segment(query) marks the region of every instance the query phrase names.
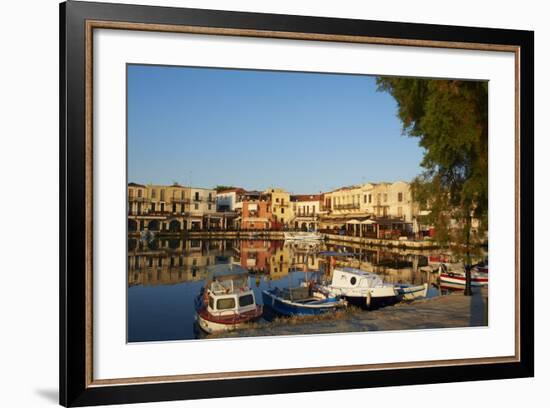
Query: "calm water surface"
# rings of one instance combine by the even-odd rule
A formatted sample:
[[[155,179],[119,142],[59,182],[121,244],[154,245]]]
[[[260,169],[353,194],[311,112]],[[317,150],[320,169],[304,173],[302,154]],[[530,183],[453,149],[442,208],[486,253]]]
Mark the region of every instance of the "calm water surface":
[[[194,300],[204,285],[213,266],[220,265],[238,264],[249,272],[249,286],[254,290],[257,303],[262,304],[261,291],[272,287],[281,288],[298,285],[305,277],[321,279],[327,277],[330,256],[334,257],[337,266],[350,266],[380,274],[386,282],[417,284],[436,282],[434,275],[421,270],[436,256],[429,253],[382,249],[368,247],[319,244],[297,244],[281,241],[253,240],[201,240],[157,239],[149,243],[134,239],[128,239],[128,341],[133,342],[195,339],[204,336],[195,326]],[[428,293],[429,297],[445,294],[432,285]]]

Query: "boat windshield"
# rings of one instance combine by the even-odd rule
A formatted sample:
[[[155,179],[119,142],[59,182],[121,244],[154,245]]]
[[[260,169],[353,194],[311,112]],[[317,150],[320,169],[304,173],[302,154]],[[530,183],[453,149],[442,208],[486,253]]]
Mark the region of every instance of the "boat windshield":
[[[234,309],[235,307],[235,298],[233,297],[230,297],[226,298],[222,298],[217,300],[216,307],[217,310],[221,310]]]
[[[239,289],[243,289],[248,286],[248,282],[246,278],[237,278],[233,279],[214,280],[211,284],[211,290],[217,294],[222,293],[228,293],[233,292]]]
[[[254,303],[254,299],[252,294],[249,294],[239,297],[239,306],[241,307],[248,306]]]

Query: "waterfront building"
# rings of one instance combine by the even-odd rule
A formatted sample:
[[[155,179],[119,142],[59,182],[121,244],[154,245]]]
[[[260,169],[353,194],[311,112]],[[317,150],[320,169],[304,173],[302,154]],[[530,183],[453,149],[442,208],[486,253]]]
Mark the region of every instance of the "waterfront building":
[[[266,190],[265,194],[269,194],[272,208],[272,229],[279,229],[291,227],[294,217],[294,213],[291,205],[290,204],[290,194],[281,188],[272,187]]]
[[[408,223],[412,223],[413,219],[418,215],[419,210],[418,206],[413,202],[410,184],[402,181],[392,183],[382,183],[374,184],[369,194],[372,194],[372,199],[368,203],[366,209],[377,217],[391,217],[400,218]]]
[[[382,220],[394,219],[393,224],[399,223],[412,224],[419,211],[418,205],[413,202],[409,183],[399,181],[394,183],[367,183],[359,185],[344,187],[324,194],[324,200],[326,215],[321,217],[320,224],[321,229],[342,229],[351,223],[356,224],[371,220],[379,219],[381,224],[385,225],[389,223]],[[374,228],[365,226],[365,230]]]
[[[195,187],[189,187],[190,195],[190,202],[189,211],[187,217],[189,229],[193,230],[208,229],[221,229],[224,227],[223,223],[224,219],[223,215],[217,213],[216,204],[216,191],[212,189],[208,189]]]
[[[238,219],[238,224],[240,229],[251,230],[267,230],[272,228],[272,216],[270,196],[261,192],[253,191],[243,193],[241,202],[236,207],[240,212],[240,216]]]
[[[216,204],[218,212],[232,212],[236,211],[237,204],[242,201],[242,198],[245,193],[245,190],[241,188],[232,188],[218,191],[216,195]]]
[[[216,206],[217,212],[223,214],[225,221],[225,225],[224,229],[237,229],[238,227],[237,223],[239,215],[242,211],[242,200],[245,190],[241,188],[231,188],[233,189],[228,189],[217,191],[216,196]]]
[[[175,183],[169,186],[161,185],[128,183],[128,232],[148,230],[155,231],[176,232],[188,230],[217,229],[226,229],[229,221],[234,215],[217,212],[216,190],[212,189],[184,186]]]
[[[160,231],[177,231],[181,230],[184,223],[184,216],[189,198],[188,188],[179,185],[175,183],[171,186],[155,185],[144,185],[133,183],[129,183],[128,188],[128,232],[145,230]]]
[[[323,195],[320,194],[316,195],[292,195],[290,198],[294,215],[293,224],[293,228],[302,230],[317,231],[319,228],[319,219],[322,214],[324,214],[323,207]]]

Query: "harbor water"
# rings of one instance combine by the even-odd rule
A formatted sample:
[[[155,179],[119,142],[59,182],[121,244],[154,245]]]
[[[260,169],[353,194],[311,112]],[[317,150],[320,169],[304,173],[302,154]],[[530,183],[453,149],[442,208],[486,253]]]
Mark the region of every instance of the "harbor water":
[[[262,304],[261,290],[277,287],[281,288],[297,286],[305,279],[323,280],[329,277],[331,267],[347,266],[377,273],[388,283],[429,284],[428,297],[442,296],[452,292],[451,288],[442,288],[437,285],[437,275],[431,271],[440,259],[440,254],[394,248],[367,247],[359,244],[345,245],[327,242],[293,242],[281,240],[193,239],[155,239],[151,241],[129,238],[128,243],[127,297],[128,301],[127,336],[128,342],[167,341],[197,339],[205,336],[196,326],[194,301],[204,285],[213,267],[224,269],[222,265],[238,264],[248,272],[249,285],[254,291],[257,303]],[[309,321],[310,331],[315,331],[315,321]],[[263,318],[261,322],[269,325],[268,318]]]

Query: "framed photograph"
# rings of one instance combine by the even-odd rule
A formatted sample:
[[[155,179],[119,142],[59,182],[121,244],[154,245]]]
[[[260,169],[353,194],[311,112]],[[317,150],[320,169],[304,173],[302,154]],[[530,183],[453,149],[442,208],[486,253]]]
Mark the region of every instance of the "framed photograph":
[[[525,31],[68,1],[60,5],[60,197],[60,404],[78,406],[525,377],[534,376],[534,209],[533,158],[534,32]]]

